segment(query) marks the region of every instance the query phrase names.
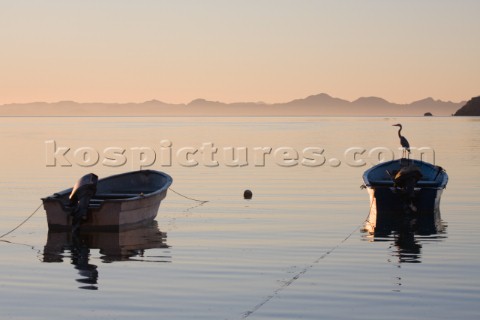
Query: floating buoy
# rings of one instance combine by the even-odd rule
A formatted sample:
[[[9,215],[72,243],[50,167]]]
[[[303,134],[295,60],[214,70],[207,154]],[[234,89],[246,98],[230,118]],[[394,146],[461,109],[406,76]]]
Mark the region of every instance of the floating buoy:
[[[244,199],[249,199],[247,200],[251,199],[253,194],[252,195],[252,191],[251,191],[247,189],[247,190],[244,191]]]

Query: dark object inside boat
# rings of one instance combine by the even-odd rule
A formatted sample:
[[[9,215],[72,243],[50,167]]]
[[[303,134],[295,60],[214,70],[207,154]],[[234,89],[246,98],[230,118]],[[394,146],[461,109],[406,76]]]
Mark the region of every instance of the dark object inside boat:
[[[395,187],[400,188],[404,190],[406,195],[410,198],[414,196],[414,189],[417,183],[422,177],[421,171],[419,167],[413,164],[400,168],[396,173],[393,178],[394,184]]]
[[[73,223],[72,227],[78,226],[81,220],[86,220],[90,201],[95,194],[97,189],[98,176],[92,173],[91,173],[84,176],[78,180],[73,188],[71,193],[69,197],[72,210],[71,214],[73,218]]]

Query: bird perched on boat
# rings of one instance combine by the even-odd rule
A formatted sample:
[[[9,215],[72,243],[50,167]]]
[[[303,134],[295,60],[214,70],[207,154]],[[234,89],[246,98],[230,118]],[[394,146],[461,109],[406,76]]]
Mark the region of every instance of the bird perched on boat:
[[[399,126],[398,135],[399,136],[401,145],[403,149],[402,157],[405,158],[405,156],[409,155],[411,151],[410,150],[410,145],[408,141],[405,137],[401,135],[402,127],[402,125],[400,124],[395,124],[391,126]]]

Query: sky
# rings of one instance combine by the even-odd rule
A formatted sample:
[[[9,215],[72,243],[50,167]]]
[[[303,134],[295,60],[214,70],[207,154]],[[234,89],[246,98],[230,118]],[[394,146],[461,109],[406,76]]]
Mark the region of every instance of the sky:
[[[90,0],[76,1],[54,0],[0,0],[0,104],[43,101],[50,102],[69,100],[80,102],[140,102],[155,99],[170,103],[187,103],[198,98],[226,102],[285,102],[323,92],[349,101],[365,96],[378,96],[397,103],[408,103],[428,97],[449,101],[459,102],[480,95],[480,0],[407,0],[401,1],[379,0],[172,0]]]

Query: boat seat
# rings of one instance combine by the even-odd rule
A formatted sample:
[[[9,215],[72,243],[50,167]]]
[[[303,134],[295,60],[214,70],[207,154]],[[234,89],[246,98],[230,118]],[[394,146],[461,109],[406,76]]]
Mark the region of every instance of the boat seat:
[[[370,185],[389,186],[393,186],[394,184],[395,183],[391,180],[386,180],[386,179],[384,180],[380,180],[370,181]]]
[[[98,194],[95,194],[94,198],[98,198],[103,199],[107,198],[108,199],[115,199],[130,198],[137,197],[141,195],[140,193],[102,193]]]
[[[375,180],[377,181],[372,181],[371,180],[370,185],[381,186],[393,186],[394,184],[394,182],[390,180]],[[431,181],[421,180],[416,183],[416,186],[423,187],[433,187],[438,186],[438,182],[434,181]]]
[[[417,186],[428,187],[435,187],[439,185],[439,183],[435,181],[425,181],[425,180],[423,181],[421,180],[417,182]]]

